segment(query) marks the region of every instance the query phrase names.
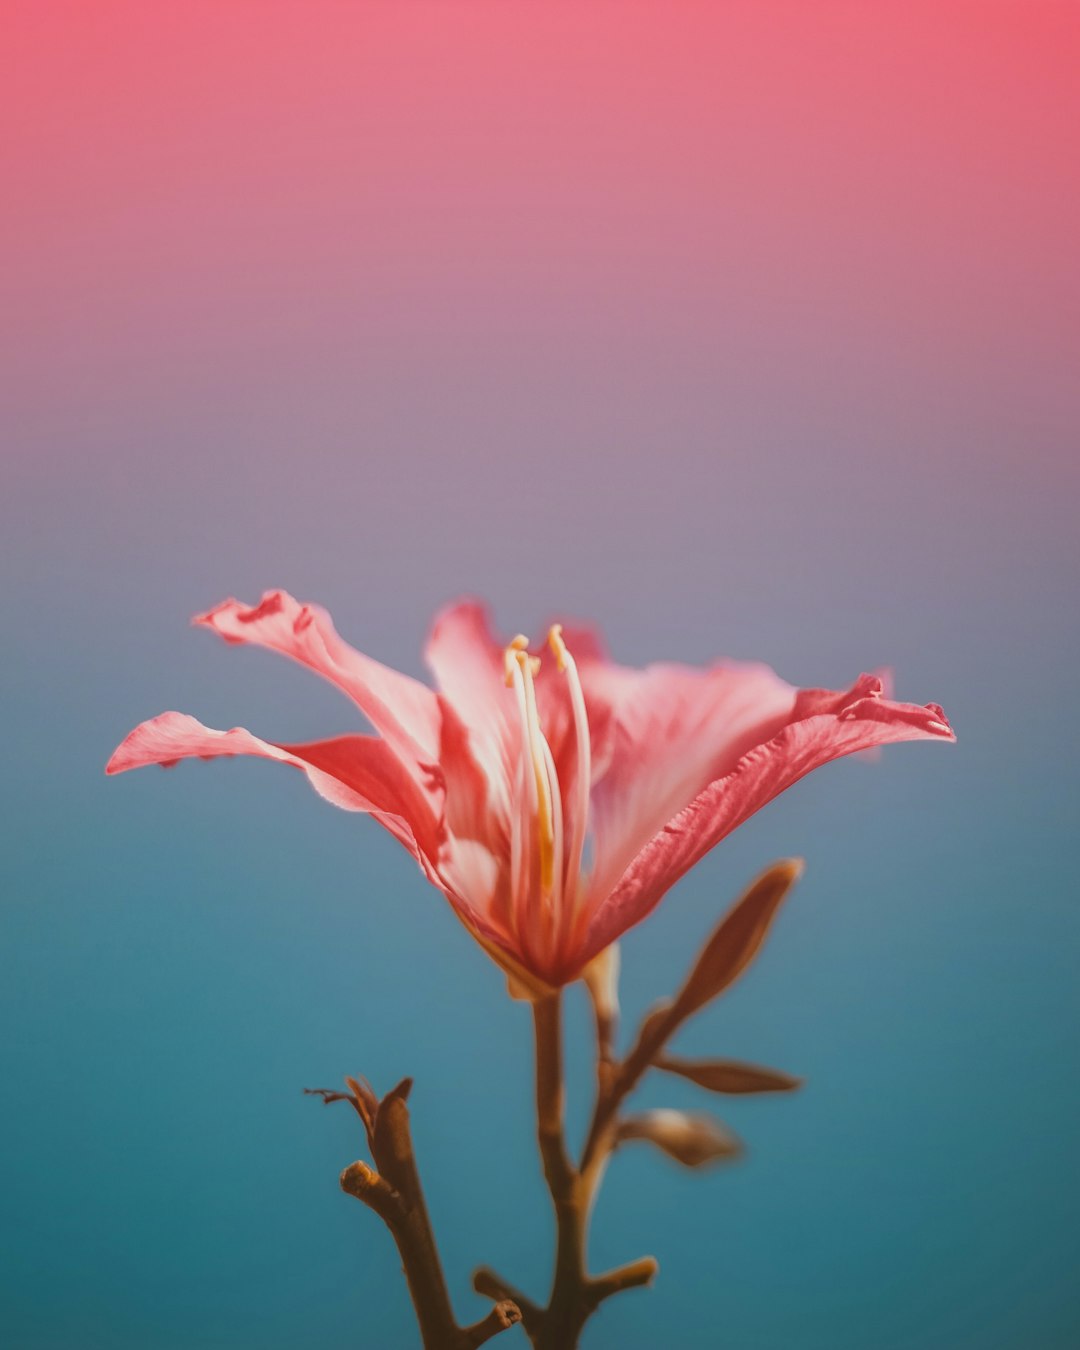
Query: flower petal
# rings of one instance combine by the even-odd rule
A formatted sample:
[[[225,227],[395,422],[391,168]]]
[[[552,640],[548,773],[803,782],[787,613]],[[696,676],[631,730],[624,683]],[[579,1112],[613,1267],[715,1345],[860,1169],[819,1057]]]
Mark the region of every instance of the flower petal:
[[[184,758],[254,755],[301,768],[319,795],[341,808],[370,814],[416,857],[427,879],[445,894],[458,918],[503,968],[521,976],[506,933],[476,905],[492,882],[493,861],[482,849],[446,836],[441,811],[433,813],[430,803],[386,743],[376,737],[352,735],[307,744],[279,745],[264,741],[240,727],[225,731],[208,728],[189,715],[169,711],[136,727],[114,752],[105,769],[111,775],[154,763],[169,768]]]
[[[762,664],[724,664],[705,671],[675,664],[657,664],[640,671],[588,660],[579,665],[590,723],[598,743],[591,804],[594,858],[590,890],[596,896],[606,896],[647,841],[711,782],[731,771],[746,752],[777,734],[792,714],[798,691]]]
[[[651,839],[629,865],[615,887],[594,912],[580,955],[583,963],[649,913],[675,881],[733,829],[808,772],[838,757],[895,742],[917,739],[955,740],[941,707],[896,703],[883,698],[881,679],[864,675],[846,695],[814,689],[799,693],[789,721],[777,735],[747,751],[733,769],[711,783]]]
[[[445,701],[450,705],[465,732],[473,758],[484,773],[495,801],[508,803],[509,783],[520,737],[514,699],[505,686],[504,647],[492,633],[489,609],[478,601],[465,600],[446,607],[436,617],[423,653]]]
[[[193,619],[194,624],[211,628],[228,642],[258,645],[287,656],[317,672],[351,697],[373,726],[419,779],[424,779],[437,762],[440,719],[435,695],[427,686],[360,653],[339,637],[327,612],[319,606],[299,603],[288,592],[266,591],[258,607],[247,607],[232,598]]]
[[[266,758],[301,769],[319,794],[336,806],[373,815],[429,870],[438,854],[440,836],[437,813],[386,743],[375,737],[352,735],[310,744],[279,745],[262,740],[241,727],[225,731],[208,728],[187,714],[169,711],[137,726],[115,750],[105,769],[111,775],[154,763],[169,768],[182,759],[250,755]]]

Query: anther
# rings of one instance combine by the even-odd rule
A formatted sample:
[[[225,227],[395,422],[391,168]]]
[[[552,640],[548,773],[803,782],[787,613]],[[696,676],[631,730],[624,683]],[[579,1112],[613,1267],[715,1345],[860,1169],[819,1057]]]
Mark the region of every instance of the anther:
[[[567,668],[567,662],[568,652],[562,636],[562,624],[553,624],[550,628],[548,634],[548,641],[556,660],[557,669],[561,672],[565,672]]]
[[[508,688],[513,684],[515,662],[523,674],[528,673],[534,678],[538,675],[541,665],[540,658],[526,655],[530,640],[523,634],[517,634],[504,649],[504,682]]]

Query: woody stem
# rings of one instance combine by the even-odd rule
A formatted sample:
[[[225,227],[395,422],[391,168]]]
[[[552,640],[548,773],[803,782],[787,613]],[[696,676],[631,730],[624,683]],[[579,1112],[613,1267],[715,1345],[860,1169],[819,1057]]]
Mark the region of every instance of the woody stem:
[[[353,1164],[341,1174],[341,1188],[363,1202],[383,1219],[395,1240],[402,1262],[425,1350],[472,1350],[522,1319],[520,1311],[513,1301],[502,1299],[483,1320],[465,1328],[457,1326],[425,1202],[414,1153],[408,1111],[403,1094],[396,1091],[380,1101],[369,1140],[378,1172],[361,1161]]]
[[[673,1034],[680,1020],[673,1009],[671,1014],[658,1020],[643,1030],[629,1055],[620,1063],[602,1065],[596,1104],[581,1159],[581,1169],[586,1176],[602,1169],[614,1146],[615,1140],[613,1129],[619,1108],[624,1100],[634,1089],[666,1042]]]
[[[538,1122],[538,1141],[545,1175],[555,1211],[557,1239],[554,1277],[549,1303],[535,1332],[531,1331],[536,1350],[571,1350],[590,1312],[585,1252],[591,1187],[573,1165],[567,1151],[564,1132],[564,1091],[561,1034],[561,994],[556,994],[534,1003],[536,1054],[536,1091]]]
[[[485,1267],[474,1273],[474,1288],[492,1298],[512,1299],[521,1313],[523,1324],[535,1350],[574,1350],[586,1321],[604,1300],[625,1290],[650,1284],[658,1268],[652,1257],[645,1257],[595,1277],[588,1274],[586,1252],[589,1219],[593,1201],[615,1140],[610,1121],[607,1088],[611,1065],[604,1065],[597,1108],[605,1117],[593,1126],[595,1141],[591,1154],[576,1167],[567,1150],[564,1126],[564,1084],[562,1054],[561,995],[557,993],[533,1002],[536,1058],[536,1090],[538,1145],[556,1219],[556,1253],[554,1274],[547,1308],[532,1303],[495,1272]]]

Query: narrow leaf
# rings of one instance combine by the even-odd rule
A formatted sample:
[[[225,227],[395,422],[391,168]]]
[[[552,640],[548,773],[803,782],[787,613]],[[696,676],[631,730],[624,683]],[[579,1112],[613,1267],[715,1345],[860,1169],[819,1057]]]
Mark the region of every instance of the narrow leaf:
[[[682,1021],[726,990],[742,973],[760,950],[781,904],[804,868],[801,859],[779,861],[764,872],[739,899],[708,939],[675,1002],[676,1021]]]
[[[345,1081],[353,1095],[355,1106],[363,1121],[370,1142],[373,1135],[375,1122],[379,1103],[378,1098],[366,1079],[346,1077]]]
[[[792,1091],[800,1087],[803,1080],[777,1070],[730,1060],[713,1060],[695,1061],[666,1057],[655,1060],[655,1067],[679,1075],[712,1092],[737,1095],[759,1093]]]
[[[659,1108],[625,1118],[619,1124],[617,1135],[618,1141],[641,1140],[651,1143],[685,1167],[694,1168],[738,1156],[742,1151],[741,1142],[726,1127],[709,1115]]]

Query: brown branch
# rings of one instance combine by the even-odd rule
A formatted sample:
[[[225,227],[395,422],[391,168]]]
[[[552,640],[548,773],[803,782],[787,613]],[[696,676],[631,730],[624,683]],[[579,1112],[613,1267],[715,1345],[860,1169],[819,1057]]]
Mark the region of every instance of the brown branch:
[[[575,1167],[567,1151],[564,1133],[564,1093],[561,1038],[561,1000],[558,994],[533,1004],[536,1047],[536,1089],[539,1148],[556,1218],[556,1260],[548,1307],[525,1310],[525,1327],[537,1350],[572,1350],[586,1321],[604,1299],[621,1290],[646,1284],[657,1270],[651,1257],[593,1279],[587,1272],[586,1250],[589,1215],[602,1170],[598,1167],[587,1173]],[[599,1058],[603,1060],[606,1035],[598,1037]],[[602,1076],[599,1100],[604,1098],[604,1080]],[[500,1281],[498,1288],[511,1292]]]
[[[590,1176],[599,1173],[616,1142],[615,1123],[618,1110],[678,1026],[679,1019],[672,1004],[662,1004],[647,1017],[639,1032],[637,1041],[625,1060],[616,1065],[599,1093],[581,1161],[582,1172]]]
[[[537,1330],[544,1314],[542,1309],[513,1285],[488,1267],[479,1267],[473,1274],[472,1281],[474,1290],[481,1295],[497,1300],[514,1302],[520,1310],[525,1328],[531,1334]]]
[[[551,1196],[556,1222],[555,1268],[547,1307],[539,1307],[488,1267],[475,1270],[472,1283],[477,1292],[493,1299],[511,1299],[520,1309],[523,1325],[536,1350],[573,1350],[586,1321],[604,1300],[621,1291],[649,1284],[657,1271],[657,1264],[650,1256],[593,1278],[587,1274],[586,1249],[589,1214],[603,1168],[597,1165],[587,1174],[573,1164],[565,1142],[561,1012],[561,994],[557,993],[533,1002],[536,1060],[537,1136],[544,1174]],[[602,1058],[605,1037],[600,1036],[598,1050]],[[599,1100],[606,1100],[602,1080]]]
[[[471,1350],[521,1320],[521,1312],[513,1301],[503,1297],[482,1321],[462,1329],[456,1324],[417,1170],[406,1101],[412,1081],[405,1079],[380,1101],[358,1084],[348,1079],[352,1094],[321,1093],[326,1100],[350,1099],[365,1121],[376,1169],[361,1161],[351,1164],[341,1175],[341,1188],[370,1207],[386,1223],[397,1245],[415,1309],[425,1350]]]
[[[484,1318],[461,1331],[459,1343],[462,1350],[471,1350],[483,1344],[492,1337],[522,1321],[522,1314],[515,1302],[511,1300],[504,1300],[497,1303]]]
[[[588,1298],[594,1307],[613,1295],[627,1289],[646,1286],[652,1282],[658,1270],[658,1264],[653,1257],[645,1257],[590,1279],[588,1287]]]
[[[563,1133],[564,1093],[561,1036],[561,997],[557,994],[537,1001],[533,1005],[536,1048],[536,1089],[538,1141],[546,1179],[556,1203],[571,1190],[575,1174],[567,1152]]]
[[[342,1190],[360,1200],[381,1217],[392,1228],[394,1223],[403,1222],[407,1211],[402,1197],[385,1179],[362,1161],[357,1161],[343,1171],[339,1179]]]
[[[562,1056],[561,993],[533,1003],[536,1051],[536,1093],[539,1148],[556,1218],[556,1253],[554,1277],[547,1310],[533,1339],[536,1350],[563,1350],[574,1345],[589,1312],[583,1295],[587,1284],[585,1253],[588,1197],[567,1153],[564,1135],[564,1090]]]

